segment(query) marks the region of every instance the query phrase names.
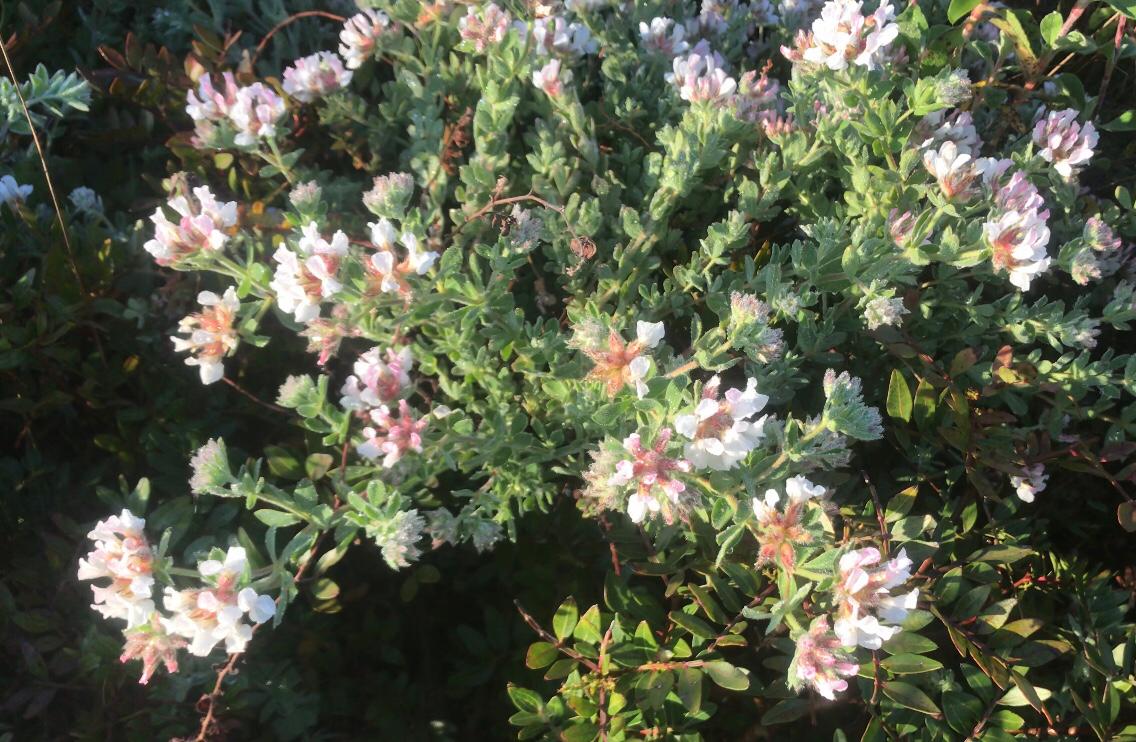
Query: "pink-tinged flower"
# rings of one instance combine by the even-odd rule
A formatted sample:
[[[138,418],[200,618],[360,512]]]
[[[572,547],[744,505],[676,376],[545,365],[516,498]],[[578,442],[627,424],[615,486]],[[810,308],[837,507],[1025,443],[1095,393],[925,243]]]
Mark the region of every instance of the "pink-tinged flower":
[[[906,247],[908,241],[915,226],[916,218],[912,212],[906,211],[901,214],[897,209],[893,208],[889,213],[888,220],[888,230],[889,234],[896,246],[902,248]]]
[[[165,589],[163,605],[172,615],[162,623],[169,633],[189,639],[188,651],[195,656],[206,657],[222,640],[229,654],[242,653],[252,636],[253,626],[243,620],[246,615],[251,624],[259,624],[273,617],[276,611],[276,604],[268,595],[259,595],[250,587],[239,587],[247,581],[248,562],[245,550],[240,547],[230,547],[223,562],[211,559],[199,563],[198,572],[208,587],[200,589],[177,590],[171,587]]]
[[[9,206],[14,212],[18,204],[24,203],[33,190],[33,186],[19,184],[12,175],[5,175],[0,180],[0,202]]]
[[[214,122],[227,118],[231,109],[235,105],[237,98],[238,86],[232,73],[226,71],[223,75],[223,86],[221,90],[216,89],[209,74],[204,75],[199,82],[197,91],[190,90],[187,95],[186,113],[196,122]]]
[[[397,293],[408,299],[412,293],[412,288],[407,279],[413,275],[425,275],[440,256],[435,251],[420,251],[417,236],[407,230],[398,236],[391,222],[386,219],[381,219],[376,223],[370,223],[371,235],[371,242],[377,249],[364,264],[372,289],[385,293]],[[406,256],[400,260],[395,252],[396,240],[405,250]]]
[[[733,387],[726,391],[723,400],[719,398],[720,378],[716,375],[703,387],[702,396],[693,413],[678,415],[675,420],[675,430],[691,441],[685,444],[684,455],[696,468],[707,468],[720,471],[728,470],[740,464],[763,439],[766,416],[750,421],[751,417],[761,411],[768,401],[768,397],[757,392],[755,379],[748,379],[745,391]]]
[[[382,456],[382,468],[391,468],[409,451],[420,453],[422,449],[422,433],[428,425],[428,418],[415,418],[413,412],[406,400],[400,400],[398,406],[398,418],[394,417],[385,404],[369,412],[369,416],[374,425],[364,428],[363,433],[365,441],[357,445],[356,449],[360,455],[372,461]]]
[[[601,381],[605,386],[609,395],[613,397],[625,386],[634,385],[638,397],[642,399],[647,394],[646,378],[651,368],[651,362],[645,351],[655,348],[663,338],[664,331],[663,324],[638,321],[636,325],[636,340],[627,344],[615,330],[609,331],[606,344],[602,342],[594,343],[590,340],[580,348],[595,365],[588,375],[588,379]]]
[[[1098,135],[1092,123],[1087,121],[1083,126],[1076,121],[1077,113],[1074,109],[1066,109],[1060,112],[1050,111],[1045,117],[1038,120],[1033,131],[1033,142],[1039,149],[1040,157],[1053,164],[1054,169],[1064,178],[1069,179],[1079,167],[1090,160],[1098,141]]]
[[[319,317],[321,301],[331,297],[341,289],[342,285],[337,278],[338,268],[349,247],[348,237],[341,231],[336,231],[330,242],[320,237],[318,223],[312,222],[302,228],[302,237],[297,243],[296,252],[281,244],[273,256],[277,266],[270,288],[275,292],[278,305],[282,310],[293,314],[297,322],[306,323]]]
[[[992,188],[995,209],[1002,211],[1016,211],[1021,213],[1036,212],[1042,209],[1045,203],[1037,188],[1031,183],[1023,172],[1015,171],[1008,180],[997,177],[991,179],[990,184]]]
[[[1011,486],[1015,488],[1016,494],[1023,502],[1032,503],[1035,499],[1036,494],[1044,490],[1047,484],[1048,476],[1043,465],[1039,463],[1023,467],[1020,475],[1010,476]]]
[[[737,82],[725,72],[717,55],[709,53],[700,53],[696,51],[684,56],[675,58],[673,62],[673,72],[666,74],[666,80],[676,86],[682,99],[692,103],[703,102],[725,102],[732,99],[737,89]]]
[[[738,119],[762,125],[775,121],[783,112],[783,106],[780,100],[780,82],[769,77],[764,69],[760,74],[751,70],[743,73],[738,84],[738,94],[735,99]]]
[[[1114,274],[1125,261],[1127,251],[1122,250],[1122,242],[1109,225],[1102,220],[1098,214],[1087,219],[1083,230],[1081,242],[1070,260],[1070,274],[1079,285],[1086,285],[1092,281]]]
[[[375,347],[361,355],[354,365],[354,375],[348,376],[342,388],[340,404],[346,409],[354,411],[361,411],[392,403],[399,398],[410,388],[411,382],[408,374],[413,364],[413,355],[410,346],[403,346],[396,352],[393,348],[386,351],[386,362],[382,358],[380,347]]]
[[[623,488],[630,487],[634,489],[627,502],[627,512],[633,522],[640,524],[648,514],[653,516],[661,513],[668,524],[674,522],[674,510],[678,506],[680,496],[685,490],[685,484],[674,476],[675,472],[688,472],[692,469],[689,461],[667,457],[665,452],[671,437],[671,429],[661,428],[653,446],[645,449],[638,434],[629,435],[623,442],[624,449],[632,457],[618,462],[609,480],[610,485]]]
[[[570,82],[572,78],[571,71],[561,69],[561,63],[559,59],[552,59],[539,69],[534,70],[531,83],[551,97],[558,97],[563,94],[564,84]]]
[[[470,43],[477,53],[484,53],[489,47],[500,43],[508,32],[511,22],[511,15],[496,4],[491,2],[480,9],[473,7],[468,8],[467,15],[459,21],[459,32],[463,41]]]
[[[864,16],[862,12],[863,3],[856,0],[829,0],[822,9],[820,17],[813,22],[808,46],[799,53],[804,61],[825,66],[833,70],[842,70],[853,64],[865,67],[870,70],[879,68],[885,57],[886,48],[895,40],[899,32],[898,25],[894,23],[894,8],[885,0],[872,15]]]
[[[255,146],[259,140],[274,137],[276,133],[276,125],[286,112],[284,101],[270,88],[259,82],[237,90],[236,99],[227,116],[237,131],[235,142],[238,146],[247,147]]]
[[[186,365],[198,366],[202,383],[208,385],[220,380],[224,373],[222,359],[233,352],[239,344],[239,336],[233,325],[241,305],[234,288],[230,286],[221,297],[210,291],[201,291],[196,299],[203,308],[201,312],[188,315],[179,322],[178,332],[186,337],[171,336],[175,352],[189,352],[190,356],[185,361]]]
[[[896,557],[873,569],[881,560],[880,551],[871,547],[845,553],[838,563],[838,579],[834,587],[834,598],[837,604],[834,631],[846,647],[860,646],[870,649],[879,649],[883,643],[901,630],[898,626],[886,626],[880,623],[881,619],[893,624],[901,623],[910,611],[915,609],[918,597],[918,589],[904,595],[892,596],[890,590],[910,580],[912,563],[903,549]]]
[[[772,563],[791,572],[795,565],[796,559],[795,546],[812,543],[812,536],[802,522],[807,502],[814,499],[819,500],[824,498],[827,491],[823,486],[815,484],[803,476],[795,476],[785,481],[785,499],[774,489],[767,490],[763,498],[754,498],[751,503],[757,522],[760,546],[758,558],[759,564]]]
[[[684,26],[667,17],[655,17],[649,22],[640,22],[639,27],[640,45],[645,51],[662,54],[673,57],[683,54],[690,48],[689,44],[685,39],[685,30]]]
[[[1048,211],[1041,212],[1031,211],[1025,212],[1009,211],[1000,214],[996,214],[983,224],[983,234],[992,251],[992,264],[996,272],[1008,272],[1010,283],[1024,291],[1028,290],[1034,277],[1047,270],[1051,262],[1045,250],[1050,238],[1050,232],[1046,224]]]
[[[344,59],[348,70],[355,70],[371,57],[379,41],[391,28],[389,17],[383,12],[371,9],[366,9],[347,20],[339,36],[340,40],[339,53]]]
[[[568,22],[563,16],[555,15],[534,20],[532,24],[531,35],[537,55],[544,56],[552,55],[567,59],[577,59],[587,54],[597,53],[598,45],[586,26],[577,22]],[[529,32],[527,26],[520,20],[513,24],[522,36]]]
[[[176,222],[168,220],[164,210],[160,208],[150,217],[155,226],[155,237],[144,244],[144,249],[151,254],[159,265],[174,266],[197,255],[221,251],[229,240],[228,230],[237,224],[237,202],[219,202],[207,186],[193,188],[193,199],[180,195],[170,199],[167,206],[179,215]]]
[[[942,193],[949,199],[959,198],[966,199],[972,195],[972,186],[980,173],[975,165],[974,158],[966,152],[961,152],[955,142],[949,140],[942,143],[938,150],[928,150],[924,152],[923,159],[925,167],[936,180]]]
[[[95,548],[79,561],[78,580],[89,580],[108,578],[112,581],[108,586],[93,585],[94,602],[91,607],[107,618],[125,619],[128,629],[146,624],[154,610],[154,604],[151,598],[154,583],[152,550],[144,532],[145,520],[124,509],[120,514],[99,522],[86,536],[94,542]]]
[[[159,666],[164,665],[168,673],[174,673],[178,671],[177,655],[179,650],[187,646],[187,642],[180,637],[167,633],[165,627],[157,614],[153,614],[148,623],[125,632],[125,644],[119,661],[123,663],[137,659],[142,661],[143,669],[139,683],[147,684]]]
[[[808,632],[798,638],[789,680],[795,689],[806,685],[811,687],[827,700],[835,700],[835,694],[847,690],[848,684],[844,678],[855,676],[859,669],[859,665],[851,654],[841,646],[841,640],[830,631],[827,617],[822,616],[814,621]]]
[[[310,103],[348,85],[354,73],[345,68],[339,56],[332,52],[322,51],[296,60],[292,65],[285,69],[283,76],[283,90],[290,96],[304,103]]]
[[[937,149],[946,141],[954,142],[959,152],[976,156],[982,145],[982,141],[976,130],[971,113],[967,111],[957,111],[947,114],[943,111],[935,111],[923,118],[917,126],[912,138],[919,143],[921,149]]]

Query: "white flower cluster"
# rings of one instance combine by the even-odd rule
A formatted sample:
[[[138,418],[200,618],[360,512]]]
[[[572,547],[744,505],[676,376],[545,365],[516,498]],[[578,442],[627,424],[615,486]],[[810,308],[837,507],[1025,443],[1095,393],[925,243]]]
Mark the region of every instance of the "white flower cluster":
[[[276,134],[276,125],[286,112],[283,99],[267,86],[259,82],[246,86],[238,86],[232,73],[226,72],[223,76],[223,89],[215,89],[210,75],[203,76],[196,91],[190,91],[187,98],[186,112],[194,120],[197,141],[201,144],[212,146],[218,144],[219,124],[231,127],[235,133],[234,144],[243,147],[255,147],[260,140],[273,138]]]
[[[1098,141],[1098,135],[1092,123],[1087,121],[1083,126],[1077,122],[1077,112],[1071,108],[1060,111],[1051,111],[1037,121],[1033,130],[1033,142],[1039,149],[1038,154],[1045,160],[1053,165],[1054,170],[1066,179],[1070,179],[1078,169],[1092,157]]]
[[[145,520],[124,509],[120,514],[99,522],[88,535],[96,547],[79,562],[78,578],[82,580],[110,579],[110,585],[92,585],[95,600],[91,607],[106,617],[126,621],[125,644],[121,660],[141,659],[143,663],[142,683],[147,683],[160,663],[170,672],[177,671],[177,651],[186,646],[193,655],[206,656],[223,640],[229,653],[243,652],[252,634],[252,626],[242,620],[246,616],[255,625],[275,616],[276,605],[270,597],[257,594],[247,583],[247,561],[244,548],[230,547],[224,561],[206,560],[199,564],[198,572],[205,587],[179,590],[166,586],[163,601],[166,616],[157,609],[153,600],[154,576],[154,555],[144,531]]]
[[[879,69],[886,59],[887,47],[897,38],[899,30],[891,2],[884,0],[870,16],[864,14],[861,0],[829,0],[823,7],[819,18],[813,21],[810,35],[800,40],[798,51],[785,53],[792,59],[826,67],[832,70],[843,70],[852,65],[863,67],[869,70]]]
[[[155,237],[144,244],[144,249],[151,254],[157,263],[164,266],[175,266],[195,256],[223,250],[229,239],[228,230],[236,225],[238,220],[237,202],[219,202],[207,185],[192,189],[192,198],[182,195],[171,198],[166,205],[179,216],[176,222],[169,220],[164,209],[158,208],[150,218],[155,226]]]
[[[175,352],[190,352],[185,361],[186,365],[198,366],[202,383],[208,385],[220,380],[224,374],[222,359],[233,353],[239,344],[239,335],[234,325],[240,306],[234,287],[228,287],[221,297],[210,291],[200,292],[197,299],[203,308],[201,312],[188,315],[179,322],[178,332],[187,337],[171,336]]]
[[[372,56],[378,43],[392,29],[390,19],[384,12],[371,9],[366,9],[346,20],[339,36],[340,40],[339,53],[343,57],[347,70],[356,70]]]
[[[385,293],[396,293],[407,297],[412,292],[406,278],[412,275],[424,276],[440,257],[438,253],[433,251],[420,251],[417,236],[411,232],[405,231],[398,235],[393,224],[388,219],[381,219],[377,222],[368,224],[371,231],[371,243],[376,249],[365,266],[368,271],[377,282],[380,290]],[[405,249],[405,257],[400,259],[395,251],[396,243]]]
[[[1001,160],[985,167],[984,177],[992,189],[994,205],[983,226],[983,234],[992,252],[992,263],[995,271],[1007,271],[1011,283],[1023,291],[1028,290],[1034,278],[1049,268],[1051,260],[1046,251],[1050,238],[1050,231],[1047,225],[1049,213],[1038,190],[1020,170],[1008,178],[1003,176],[1011,162]]]
[[[285,69],[283,75],[283,90],[290,96],[304,103],[310,103],[348,85],[352,79],[353,73],[345,67],[343,61],[334,52],[322,51],[293,61],[292,65]]]
[[[10,209],[14,210],[18,204],[23,204],[27,198],[33,191],[33,185],[20,185],[12,175],[4,175],[0,180],[0,201],[7,205]]]
[[[675,419],[675,430],[691,441],[685,444],[684,455],[696,468],[707,468],[720,471],[732,469],[742,462],[762,440],[765,416],[751,422],[750,418],[762,410],[768,401],[768,397],[757,392],[755,379],[748,379],[745,391],[732,387],[719,399],[720,378],[716,375],[703,387],[702,397],[692,413],[678,415]]]
[[[297,322],[307,323],[319,317],[321,302],[335,294],[343,287],[337,278],[340,262],[346,256],[349,245],[347,236],[341,231],[336,231],[330,242],[320,236],[318,223],[310,222],[301,229],[302,237],[297,241],[295,251],[283,244],[272,254],[277,266],[270,287],[275,292],[278,304],[283,311],[292,313]]]

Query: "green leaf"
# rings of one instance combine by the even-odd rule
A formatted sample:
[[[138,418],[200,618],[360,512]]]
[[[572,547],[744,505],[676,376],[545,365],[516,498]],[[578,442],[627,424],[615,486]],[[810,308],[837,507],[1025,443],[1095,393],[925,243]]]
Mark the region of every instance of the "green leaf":
[[[728,690],[744,691],[748,689],[750,684],[749,678],[743,670],[725,661],[710,661],[703,666],[703,670],[717,685]]]
[[[983,701],[970,694],[959,691],[946,691],[943,696],[943,709],[946,720],[952,729],[961,734],[969,734],[981,718],[984,708]]]
[[[915,674],[934,671],[943,668],[942,663],[932,658],[914,654],[897,654],[882,660],[880,664],[890,672],[898,675]]]
[[[883,684],[883,691],[885,695],[901,706],[924,714],[937,717],[941,714],[940,710],[926,693],[916,686],[909,683],[898,681],[888,681]]]
[[[539,669],[551,665],[557,658],[559,653],[555,646],[547,642],[535,642],[529,646],[526,656],[525,664],[531,669]]]
[[[685,629],[693,635],[703,639],[712,639],[716,636],[716,632],[711,626],[701,619],[686,613],[679,611],[672,611],[668,617],[672,622]]]
[[[792,698],[779,701],[762,716],[760,723],[764,726],[794,722],[808,712],[810,705],[808,701],[798,698]]]
[[[254,516],[259,520],[269,526],[276,527],[284,527],[293,525],[300,522],[299,518],[293,514],[275,510],[265,509],[261,509],[254,512]]]
[[[702,672],[695,668],[683,668],[676,672],[677,680],[675,690],[686,710],[692,713],[698,713],[701,707],[702,691]]]
[[[1136,110],[1130,109],[1121,113],[1118,117],[1107,123],[1100,125],[1100,129],[1116,132],[1136,130]]]
[[[564,742],[590,742],[598,736],[598,729],[597,725],[591,722],[584,722],[567,728],[562,731],[559,738]]]
[[[912,396],[908,385],[901,372],[897,369],[892,369],[886,401],[886,409],[890,417],[910,421],[912,413],[913,403]]]
[[[305,461],[305,471],[307,478],[314,482],[322,478],[330,469],[334,463],[334,459],[330,454],[324,453],[314,453],[309,455]]]
[[[1034,554],[1032,550],[1009,545],[994,545],[981,548],[972,553],[965,561],[970,562],[1012,563]]]
[[[887,502],[885,518],[886,522],[894,522],[902,518],[908,514],[913,506],[918,494],[918,485],[911,485],[892,496]]]
[[[937,646],[935,642],[915,632],[905,630],[896,634],[884,643],[882,649],[890,655],[921,654],[936,650]]]
[[[978,6],[981,0],[951,0],[947,12],[947,20],[954,25],[957,21],[966,16]]]
[[[573,597],[569,597],[560,605],[555,614],[553,620],[553,628],[555,636],[561,641],[571,635],[577,624],[578,618],[578,611],[576,603]]]
[[[598,644],[602,639],[602,635],[600,625],[600,613],[598,605],[592,605],[585,613],[575,628],[572,633],[575,638],[583,642],[594,644]]]
[[[275,446],[265,446],[264,453],[271,473],[283,479],[297,480],[304,477],[305,473],[303,468],[295,456],[286,449]]]
[[[507,687],[507,692],[511,701],[518,710],[531,713],[539,713],[543,706],[542,700],[536,692],[510,683]]]
[[[1126,16],[1130,19],[1136,19],[1136,0],[1108,0],[1109,5]]]
[[[1060,12],[1054,11],[1046,15],[1042,20],[1040,24],[1040,30],[1042,38],[1049,47],[1053,47],[1063,23],[1063,18]]]
[[[914,421],[919,429],[923,430],[928,428],[934,416],[937,406],[937,393],[934,387],[925,379],[921,379],[918,384],[915,395],[913,413]]]

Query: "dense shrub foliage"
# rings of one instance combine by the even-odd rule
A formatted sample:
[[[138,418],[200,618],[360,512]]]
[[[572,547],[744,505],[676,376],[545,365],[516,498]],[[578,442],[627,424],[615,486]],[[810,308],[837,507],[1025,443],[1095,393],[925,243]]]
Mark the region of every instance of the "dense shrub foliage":
[[[0,80],[6,116],[3,355],[15,453],[4,458],[6,517],[18,535],[3,593],[10,654],[23,669],[4,703],[16,733],[221,739],[386,736],[399,739],[716,740],[775,736],[892,739],[1135,738],[1130,534],[1136,531],[1136,393],[1133,160],[1132,6],[1081,2],[1040,12],[962,0],[902,7],[845,0],[524,4],[379,2],[312,8],[274,1],[131,10],[107,0],[70,11],[93,21],[82,76],[40,67],[19,88]],[[148,194],[57,158],[113,145],[115,135],[132,137],[124,167],[147,177]],[[40,143],[58,196],[41,177]]]

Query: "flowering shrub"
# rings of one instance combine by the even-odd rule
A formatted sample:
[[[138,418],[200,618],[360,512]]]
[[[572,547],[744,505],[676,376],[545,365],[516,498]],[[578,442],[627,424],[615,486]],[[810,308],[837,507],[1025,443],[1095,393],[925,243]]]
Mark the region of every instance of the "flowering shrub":
[[[516,605],[533,635],[523,664],[544,674],[506,687],[520,739],[741,739],[759,726],[818,724],[871,739],[1001,739],[1043,734],[1131,735],[1132,629],[1115,557],[1080,545],[1134,531],[1136,357],[1130,353],[1136,302],[1127,244],[1136,234],[1130,191],[1103,192],[1093,174],[1106,154],[1077,77],[1046,75],[1053,54],[1090,41],[1072,28],[1084,7],[1040,21],[1005,7],[751,1],[747,3],[568,3],[551,7],[366,2],[331,41],[267,76],[197,63],[174,153],[192,173],[175,175],[141,246],[161,270],[198,274],[198,307],[170,329],[172,350],[209,385],[241,386],[249,366],[276,376],[264,457],[229,455],[248,444],[218,436],[188,455],[197,502],[230,501],[230,520],[146,528],[144,483],[90,533],[92,550],[76,569],[93,587],[93,607],[123,632],[123,662],[140,659],[143,683],[228,654],[200,725],[201,738],[218,732],[223,683],[243,651],[255,665],[258,636],[286,622],[304,584],[334,598],[336,565],[369,542],[389,570],[411,570],[454,548],[470,558],[545,527],[567,502],[602,532],[608,548],[579,559],[611,561],[597,583],[541,609]],[[5,178],[0,194],[16,213],[31,193]],[[1124,13],[1111,10],[1120,55]],[[307,346],[304,362],[277,348]]]

